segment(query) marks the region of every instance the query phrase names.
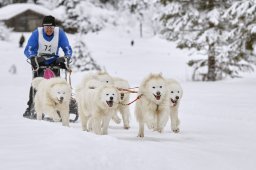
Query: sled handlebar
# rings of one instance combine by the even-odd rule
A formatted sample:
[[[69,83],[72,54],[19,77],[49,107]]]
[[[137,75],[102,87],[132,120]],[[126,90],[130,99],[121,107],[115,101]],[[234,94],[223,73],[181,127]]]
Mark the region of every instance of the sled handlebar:
[[[44,68],[59,69],[64,69],[70,72],[72,72],[71,68],[69,66],[69,62],[67,58],[66,57],[62,57],[65,59],[65,68],[58,66],[51,65],[45,66],[40,66],[38,62],[38,60],[39,59],[35,58],[36,62],[36,68],[35,69],[32,67],[32,70],[35,72],[39,70],[39,68]],[[27,62],[32,66],[31,61],[30,63],[29,59],[27,59]],[[40,63],[43,62],[42,60]]]

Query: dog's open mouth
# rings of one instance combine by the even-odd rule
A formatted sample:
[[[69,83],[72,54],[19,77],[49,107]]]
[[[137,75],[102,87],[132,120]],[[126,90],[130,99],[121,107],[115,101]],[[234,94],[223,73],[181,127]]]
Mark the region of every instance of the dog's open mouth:
[[[154,93],[154,95],[157,100],[160,100],[161,96],[162,95],[155,95]]]
[[[124,98],[124,93],[121,93],[121,100],[125,99]]]
[[[106,102],[110,108],[111,107],[113,106],[113,101],[106,101]]]
[[[174,106],[177,104],[178,100],[175,100],[171,98],[170,101],[171,99],[171,104],[172,102]]]
[[[63,99],[58,99],[59,103],[62,104],[63,103]]]

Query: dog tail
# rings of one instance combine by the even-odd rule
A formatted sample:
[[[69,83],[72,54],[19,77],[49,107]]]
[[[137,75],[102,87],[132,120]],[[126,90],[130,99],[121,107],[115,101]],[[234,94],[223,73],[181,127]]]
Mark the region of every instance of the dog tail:
[[[44,80],[44,78],[40,77],[36,77],[38,78],[34,78],[32,81],[32,87],[36,89],[38,89],[38,87],[42,80]]]

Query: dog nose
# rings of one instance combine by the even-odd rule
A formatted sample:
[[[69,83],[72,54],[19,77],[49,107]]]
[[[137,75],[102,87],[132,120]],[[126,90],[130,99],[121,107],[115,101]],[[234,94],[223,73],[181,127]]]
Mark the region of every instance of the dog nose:
[[[61,102],[64,98],[62,97],[60,97]]]
[[[159,96],[161,93],[158,91],[155,93]]]
[[[113,97],[110,97],[110,100],[113,100]]]
[[[178,100],[179,98],[179,96],[174,97]]]

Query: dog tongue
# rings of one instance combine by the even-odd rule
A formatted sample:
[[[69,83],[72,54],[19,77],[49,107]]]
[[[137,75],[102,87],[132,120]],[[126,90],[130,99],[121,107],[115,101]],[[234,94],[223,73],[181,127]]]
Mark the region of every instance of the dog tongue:
[[[161,95],[160,97],[160,95],[156,96],[155,96],[157,100],[160,100]]]
[[[113,105],[113,101],[106,101],[109,107],[112,107]]]

